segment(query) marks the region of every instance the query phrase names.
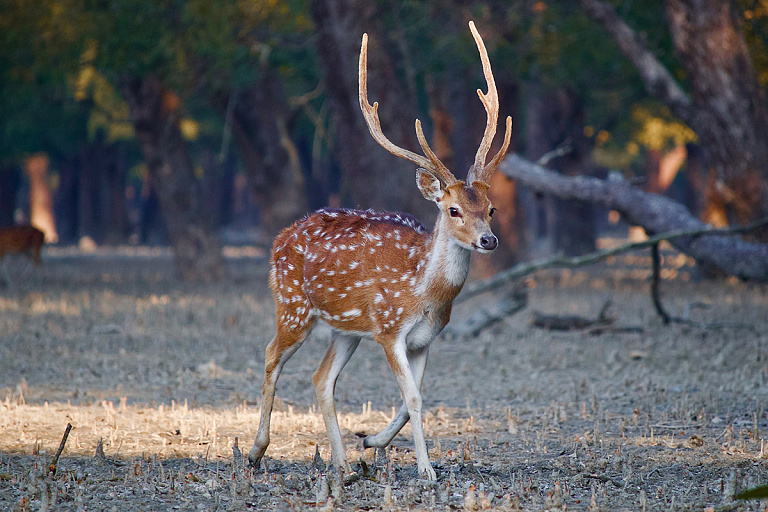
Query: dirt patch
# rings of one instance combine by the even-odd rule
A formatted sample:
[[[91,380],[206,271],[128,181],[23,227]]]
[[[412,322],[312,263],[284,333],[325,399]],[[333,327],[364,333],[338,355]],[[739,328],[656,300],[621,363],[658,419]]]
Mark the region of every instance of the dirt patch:
[[[463,509],[656,509],[730,507],[734,491],[768,481],[764,440],[766,431],[768,294],[765,286],[726,281],[694,283],[669,270],[661,287],[666,306],[676,315],[688,314],[697,324],[664,326],[653,312],[647,292],[647,267],[636,257],[578,272],[556,271],[538,274],[531,284],[528,309],[472,337],[440,337],[433,346],[424,385],[425,430],[439,482],[435,485],[418,480],[408,425],[386,452],[362,451],[359,435],[383,429],[401,403],[399,393],[380,349],[365,340],[339,379],[337,397],[348,455],[358,473],[342,479],[325,468],[330,455],[322,420],[315,408],[311,377],[327,346],[328,329],[318,326],[282,373],[266,468],[255,472],[242,463],[257,429],[264,348],[274,332],[273,305],[266,285],[267,263],[256,253],[229,251],[227,261],[233,278],[215,286],[176,283],[168,253],[144,249],[100,251],[89,256],[62,249],[49,249],[42,268],[28,268],[23,260],[4,259],[1,269],[10,282],[0,295],[0,510],[296,510],[329,507],[348,510]],[[616,329],[591,332],[546,332],[528,325],[532,313],[594,315],[611,293]],[[453,321],[460,322],[496,297],[485,295],[457,306]],[[46,471],[68,422],[74,425],[54,478]],[[316,444],[323,463],[314,459]],[[104,455],[95,456],[100,440]]]

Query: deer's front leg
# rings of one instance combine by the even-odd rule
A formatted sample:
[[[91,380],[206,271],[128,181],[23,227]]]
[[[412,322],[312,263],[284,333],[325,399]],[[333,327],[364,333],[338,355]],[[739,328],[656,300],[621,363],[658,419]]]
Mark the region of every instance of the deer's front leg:
[[[386,428],[377,434],[368,436],[364,439],[363,444],[365,448],[375,447],[379,448],[383,448],[387,446],[409,420],[410,417],[406,403],[404,402],[396,416]],[[407,352],[408,361],[415,381],[419,390],[421,390],[428,357],[428,346],[420,350]]]
[[[405,341],[405,335],[394,340],[377,340],[384,348],[385,354],[399,387],[411,421],[417,460],[418,471],[421,476],[429,480],[436,480],[436,474],[430,463],[424,435],[422,419],[422,397],[409,363]]]

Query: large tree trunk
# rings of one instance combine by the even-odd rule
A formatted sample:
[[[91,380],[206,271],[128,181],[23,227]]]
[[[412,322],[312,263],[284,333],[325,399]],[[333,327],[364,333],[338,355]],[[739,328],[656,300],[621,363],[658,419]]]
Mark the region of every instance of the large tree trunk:
[[[270,238],[308,211],[304,175],[297,151],[288,131],[289,109],[279,76],[275,70],[264,67],[259,82],[244,90],[215,98],[214,103],[231,124],[232,133],[245,166],[250,187],[258,206],[261,227]]]
[[[509,155],[499,168],[508,176],[538,192],[552,194],[562,198],[586,201],[619,211],[630,223],[641,226],[652,236],[674,230],[704,229],[706,225],[692,215],[682,204],[665,197],[643,191],[633,186],[617,173],[612,173],[606,181],[583,176],[567,177],[537,165],[516,155]],[[670,242],[679,250],[695,258],[698,263],[714,266],[731,275],[750,280],[768,281],[768,245],[743,241],[736,236],[706,235],[707,236],[678,238]]]
[[[387,39],[377,19],[381,15],[373,4],[351,0],[314,0],[311,8],[317,28],[316,47],[322,62],[328,95],[332,103],[332,129],[339,144],[334,150],[342,172],[341,201],[346,206],[392,210],[401,209],[416,215],[427,223],[437,215],[434,206],[423,200],[415,185],[415,165],[389,154],[372,139],[363,118],[358,101],[358,59],[363,32],[370,32],[369,65],[369,92],[371,101],[380,101],[379,115],[384,133],[398,146],[420,153],[414,129],[414,121],[417,116],[415,101],[396,77],[392,60],[386,49]]]
[[[206,210],[200,185],[194,174],[194,169],[179,129],[179,100],[177,96],[163,87],[159,79],[152,75],[142,79],[133,78],[124,81],[123,88],[129,107],[131,119],[147,166],[152,185],[157,194],[171,241],[177,273],[184,280],[211,281],[221,279],[225,274],[219,241],[211,223],[211,217]]]
[[[57,230],[59,237],[59,243],[70,244],[77,240],[78,213],[78,176],[78,155],[76,151],[71,154],[61,157],[58,162],[59,182],[54,195],[54,210],[57,221]]]
[[[740,19],[733,2],[720,0],[666,0],[666,13],[676,53],[687,74],[690,93],[684,91],[668,71],[644,45],[643,41],[616,13],[611,5],[601,0],[581,0],[585,11],[604,26],[617,42],[621,50],[635,65],[649,92],[668,105],[674,113],[698,134],[706,159],[717,178],[730,221],[744,222],[768,216],[768,103],[758,81],[743,35]],[[763,230],[761,238],[768,239],[768,230]]]
[[[229,226],[233,222],[234,204],[234,191],[236,172],[236,160],[230,153],[222,160],[220,154],[209,147],[204,147],[199,156],[203,170],[202,186],[205,192],[204,196],[207,210],[211,213],[214,225],[219,226]]]
[[[699,136],[710,157],[717,176],[734,194],[727,208],[730,222],[744,222],[765,216],[768,212],[768,108],[764,92],[759,85],[754,67],[744,39],[742,23],[733,2],[720,0],[667,0],[667,16],[676,52],[689,77],[693,107],[689,123]]]

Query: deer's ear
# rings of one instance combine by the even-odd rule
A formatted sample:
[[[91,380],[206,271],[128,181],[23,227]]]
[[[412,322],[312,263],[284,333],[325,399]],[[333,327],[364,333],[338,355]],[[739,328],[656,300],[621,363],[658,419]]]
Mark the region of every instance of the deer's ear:
[[[416,175],[417,185],[423,196],[428,200],[436,202],[440,202],[444,196],[445,190],[442,182],[431,172],[422,168],[419,168]]]

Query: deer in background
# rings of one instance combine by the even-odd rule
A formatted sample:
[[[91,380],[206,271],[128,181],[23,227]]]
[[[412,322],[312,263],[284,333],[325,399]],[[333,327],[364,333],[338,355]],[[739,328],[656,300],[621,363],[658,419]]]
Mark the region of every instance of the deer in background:
[[[367,34],[363,35],[359,64],[359,102],[371,135],[384,149],[417,165],[416,183],[423,196],[437,205],[439,214],[431,234],[409,214],[339,209],[322,209],[283,230],[274,240],[269,281],[276,303],[277,333],[266,349],[260,426],[248,459],[257,468],[268,446],[271,415],[277,380],[286,361],[298,350],[318,317],[333,328],[330,345],[313,378],[318,403],[330,439],[333,466],[344,474],[349,468],[335,410],[334,394],[337,378],[364,336],[371,337],[382,347],[405,402],[391,423],[381,432],[364,438],[364,447],[386,447],[406,423],[411,420],[419,475],[433,481],[437,476],[430,463],[423,429],[421,388],[430,344],[449,321],[452,304],[467,278],[471,251],[490,253],[499,243],[489,227],[494,210],[487,196],[489,179],[503,158],[510,144],[512,117],[507,117],[505,139],[497,155],[486,165],[486,158],[498,125],[499,100],[486,49],[473,23],[468,23],[479,51],[489,92],[477,91],[487,113],[487,125],[474,161],[464,182],[457,179],[428,146],[418,119],[414,128],[425,157],[396,146],[382,133],[376,103],[369,105],[367,94]]]
[[[26,254],[38,265],[42,264],[40,256],[41,248],[44,242],[44,233],[40,230],[30,225],[18,225],[2,228],[0,228],[0,261],[8,253]]]

